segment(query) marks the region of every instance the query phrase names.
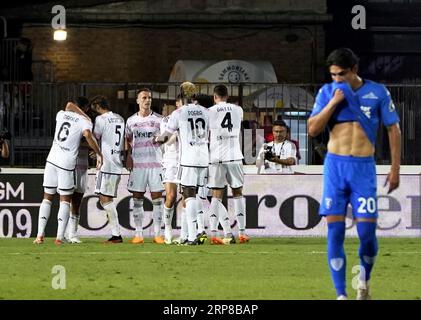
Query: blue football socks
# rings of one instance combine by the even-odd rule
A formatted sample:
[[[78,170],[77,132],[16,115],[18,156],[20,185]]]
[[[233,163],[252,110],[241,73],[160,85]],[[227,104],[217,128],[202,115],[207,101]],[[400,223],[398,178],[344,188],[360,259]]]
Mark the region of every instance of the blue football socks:
[[[360,245],[359,252],[361,267],[360,276],[360,280],[367,282],[370,278],[371,273],[378,250],[378,245],[376,235],[376,228],[377,224],[372,222],[357,222],[357,230],[360,241]]]
[[[344,249],[345,229],[345,222],[336,222],[328,223],[328,261],[332,279],[338,296],[342,295],[346,296],[346,258]]]

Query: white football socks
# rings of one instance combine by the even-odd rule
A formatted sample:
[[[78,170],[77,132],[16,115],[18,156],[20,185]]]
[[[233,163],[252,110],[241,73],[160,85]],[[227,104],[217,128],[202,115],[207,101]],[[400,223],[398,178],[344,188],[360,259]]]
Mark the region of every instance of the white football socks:
[[[135,226],[135,236],[143,238],[143,220],[144,214],[143,203],[143,199],[141,199],[133,198],[133,206],[132,215]]]
[[[158,199],[156,199],[152,200],[153,208],[153,217],[154,235],[155,237],[159,237],[161,232],[162,218],[163,212],[162,203],[162,199],[160,198]]]
[[[197,194],[196,196],[197,214],[197,233],[202,233],[204,230],[204,211],[203,200]]]
[[[65,231],[68,223],[70,212],[70,202],[60,201],[60,204],[57,218],[58,222],[57,236],[56,239],[61,240],[63,240]]]
[[[80,215],[72,212],[70,214],[67,230],[68,230],[68,235],[69,239],[70,239],[77,236],[77,231],[80,218]]]
[[[209,208],[209,222],[211,237],[217,237],[218,233],[219,217],[218,209],[220,200],[217,198],[213,197]]]
[[[169,241],[172,239],[172,222],[174,211],[174,206],[170,207],[172,208],[167,208],[164,203],[164,223],[165,229],[164,234],[165,232],[165,239]]]
[[[242,196],[233,199],[234,201],[234,210],[238,225],[239,236],[240,235],[245,235],[246,223],[246,217],[245,198]]]
[[[180,238],[182,240],[184,240],[188,238],[188,230],[187,217],[186,208],[183,207],[181,210],[180,215],[181,213],[181,221]]]
[[[118,217],[118,213],[115,205],[113,201],[112,201],[102,205],[106,212],[108,217],[111,228],[112,236],[121,236],[119,220]]]
[[[43,199],[39,209],[38,228],[37,238],[45,235],[45,230],[51,211],[51,201],[47,200],[48,199]]]
[[[185,198],[186,208],[186,213],[188,229],[188,240],[193,242],[196,238],[197,234],[197,225],[196,227],[197,219],[197,213],[196,198],[191,197],[186,199]]]
[[[217,203],[217,207],[219,218],[219,222],[221,223],[224,233],[224,237],[229,237],[232,235],[232,231],[230,222],[227,209],[225,207],[222,203],[222,200],[218,199],[219,200]]]

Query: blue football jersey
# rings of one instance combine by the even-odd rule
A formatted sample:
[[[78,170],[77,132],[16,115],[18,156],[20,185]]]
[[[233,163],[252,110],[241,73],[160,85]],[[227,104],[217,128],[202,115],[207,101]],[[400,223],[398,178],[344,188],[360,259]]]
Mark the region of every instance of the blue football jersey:
[[[340,89],[344,92],[345,98],[337,107],[328,124],[329,129],[332,129],[335,124],[339,122],[358,121],[364,130],[367,136],[373,145],[375,144],[377,131],[380,121],[386,126],[389,126],[399,122],[399,117],[396,112],[394,105],[389,92],[384,85],[377,83],[373,81],[364,79],[364,84],[354,92],[348,83],[340,83],[334,82],[324,85],[318,92],[311,116],[317,115],[329,102],[333,96],[336,89]]]

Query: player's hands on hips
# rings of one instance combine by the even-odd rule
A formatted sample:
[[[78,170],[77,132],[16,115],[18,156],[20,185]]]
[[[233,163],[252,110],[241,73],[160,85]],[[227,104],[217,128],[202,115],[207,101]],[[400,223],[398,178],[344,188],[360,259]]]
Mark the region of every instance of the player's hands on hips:
[[[345,98],[343,91],[339,89],[336,89],[334,93],[334,95],[330,101],[336,105],[343,101]]]
[[[391,170],[388,175],[385,182],[384,186],[386,186],[389,182],[389,187],[388,194],[389,194],[393,191],[399,187],[400,178],[399,177],[399,171],[395,170]]]
[[[99,170],[101,167],[103,162],[102,155],[99,155],[98,153],[97,157],[97,161],[96,168]]]
[[[125,165],[127,170],[131,171],[133,168],[133,159],[131,155],[127,155],[126,161]]]

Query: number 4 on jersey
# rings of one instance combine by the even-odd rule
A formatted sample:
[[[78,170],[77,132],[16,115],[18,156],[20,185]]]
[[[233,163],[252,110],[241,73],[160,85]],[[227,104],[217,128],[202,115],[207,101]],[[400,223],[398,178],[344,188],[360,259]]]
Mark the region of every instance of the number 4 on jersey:
[[[221,127],[224,128],[228,128],[228,131],[231,132],[233,127],[231,119],[231,113],[229,112],[227,112],[221,123]]]

